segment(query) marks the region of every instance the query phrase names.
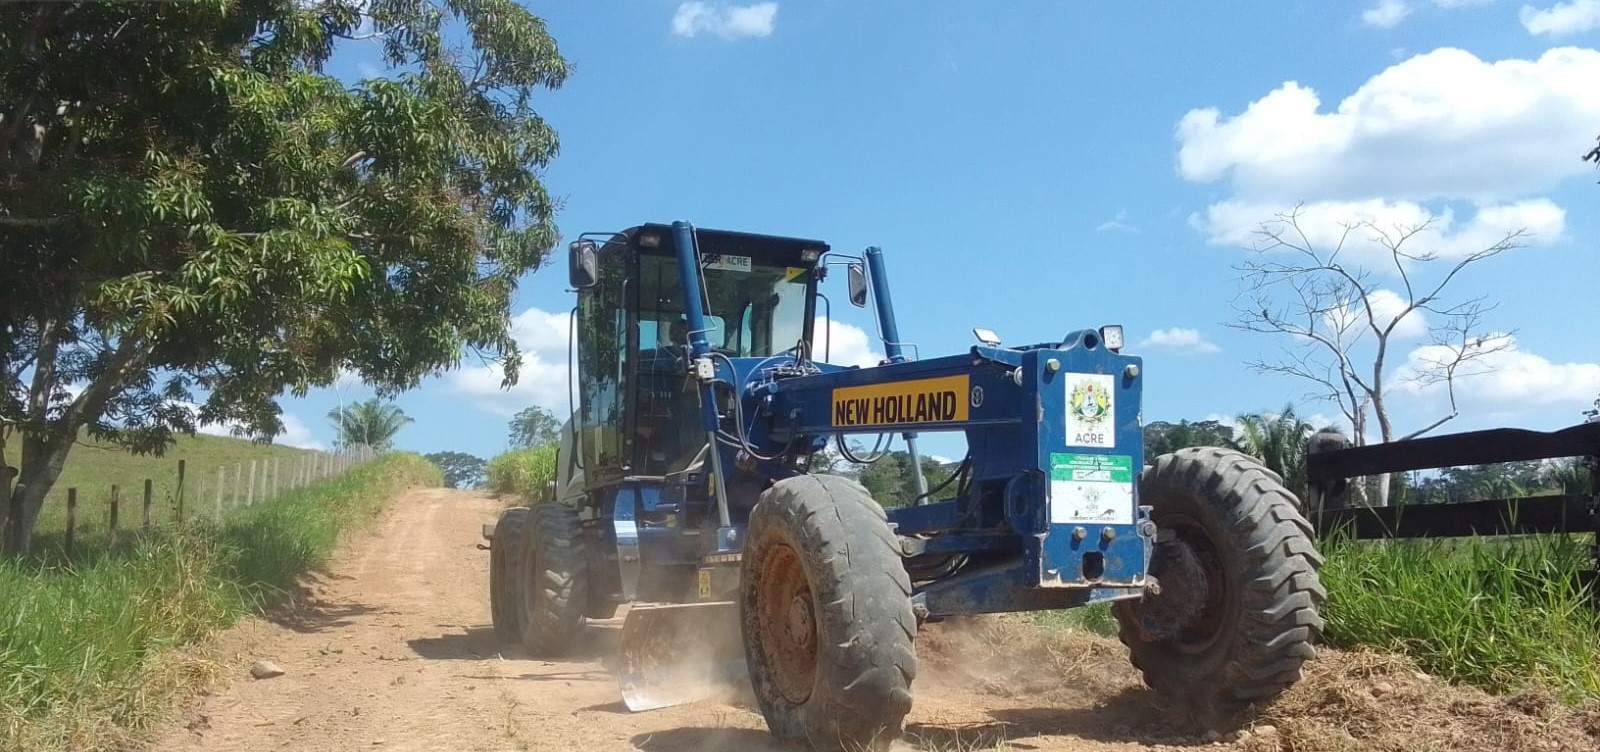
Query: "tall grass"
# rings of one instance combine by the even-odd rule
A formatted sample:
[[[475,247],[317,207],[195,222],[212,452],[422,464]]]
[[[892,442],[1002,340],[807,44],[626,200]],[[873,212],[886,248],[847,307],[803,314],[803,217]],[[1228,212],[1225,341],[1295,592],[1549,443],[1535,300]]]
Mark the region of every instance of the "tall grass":
[[[344,475],[267,504],[247,508],[219,522],[206,520],[129,539],[113,549],[98,541],[80,541],[83,554],[67,560],[58,547],[45,546],[38,558],[0,563],[0,750],[92,750],[121,748],[136,740],[164,715],[173,696],[206,674],[205,663],[182,659],[174,649],[189,645],[270,603],[302,574],[325,564],[343,533],[371,521],[396,492],[414,484],[439,485],[439,469],[415,454],[393,454],[359,467]]]
[[[488,487],[493,493],[516,496],[521,499],[545,499],[550,492],[548,484],[556,480],[556,445],[546,445],[540,447],[511,450],[489,459],[486,470]]]
[[[1514,538],[1360,542],[1331,536],[1320,545],[1328,560],[1321,574],[1328,591],[1326,641],[1337,646],[1370,645],[1406,653],[1435,675],[1501,692],[1538,688],[1551,691],[1570,701],[1600,696],[1600,616],[1578,579],[1579,572],[1590,567],[1589,542],[1581,537],[1533,536]]]
[[[1327,560],[1320,576],[1327,589],[1325,643],[1336,647],[1373,646],[1408,655],[1435,676],[1497,692],[1539,689],[1573,702],[1600,697],[1600,617],[1578,575],[1592,566],[1589,538],[1581,536],[1536,536],[1509,538],[1361,542],[1331,535],[1318,543]],[[1116,634],[1116,621],[1105,605],[1033,614],[1034,623],[1049,629],[1068,629],[1108,636]]]

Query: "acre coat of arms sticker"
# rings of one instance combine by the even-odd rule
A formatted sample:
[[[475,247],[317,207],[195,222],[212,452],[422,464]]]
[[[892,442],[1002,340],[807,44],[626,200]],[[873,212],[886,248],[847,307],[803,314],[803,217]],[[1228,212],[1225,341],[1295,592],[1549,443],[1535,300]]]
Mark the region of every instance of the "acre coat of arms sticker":
[[[1105,448],[1114,448],[1115,399],[1113,376],[1101,374],[1075,374],[1068,385],[1066,404],[1066,445]]]

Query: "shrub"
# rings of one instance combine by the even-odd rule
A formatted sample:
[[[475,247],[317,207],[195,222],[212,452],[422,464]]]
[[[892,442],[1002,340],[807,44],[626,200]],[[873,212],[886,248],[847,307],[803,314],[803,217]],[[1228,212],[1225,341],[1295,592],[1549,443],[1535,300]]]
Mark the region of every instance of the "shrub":
[[[550,498],[550,485],[556,478],[556,445],[545,445],[539,447],[512,450],[498,455],[489,461],[487,469],[488,487],[493,493],[513,496],[528,500]]]

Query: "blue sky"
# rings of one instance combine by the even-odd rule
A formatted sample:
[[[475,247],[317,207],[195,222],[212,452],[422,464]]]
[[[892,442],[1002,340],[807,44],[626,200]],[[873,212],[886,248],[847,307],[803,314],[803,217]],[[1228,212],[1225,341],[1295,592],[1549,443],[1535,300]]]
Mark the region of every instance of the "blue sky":
[[[1146,420],[1204,419],[1297,404],[1303,413],[1334,419],[1337,406],[1307,399],[1303,382],[1250,372],[1245,362],[1278,352],[1287,339],[1226,328],[1251,228],[1300,203],[1309,237],[1320,242],[1344,219],[1371,219],[1389,227],[1433,217],[1433,227],[1408,246],[1453,259],[1521,226],[1534,232],[1525,246],[1470,268],[1450,286],[1454,301],[1485,294],[1499,304],[1482,322],[1496,348],[1458,388],[1456,431],[1502,424],[1547,429],[1576,422],[1600,388],[1600,336],[1595,335],[1599,173],[1578,159],[1600,132],[1600,0],[1525,5],[1489,0],[1384,0],[1375,3],[1131,4],[787,1],[754,3],[588,0],[581,3],[529,3],[546,20],[574,71],[563,89],[542,96],[542,112],[563,142],[545,183],[565,204],[558,220],[564,236],[679,218],[710,227],[823,238],[842,251],[885,247],[903,334],[926,356],[965,349],[973,326],[991,327],[1011,342],[1032,342],[1111,322],[1126,326],[1131,350],[1146,356]],[[416,421],[397,437],[401,448],[491,455],[504,448],[508,415],[527,404],[566,409],[565,261],[559,251],[547,267],[525,278],[517,298],[518,336],[528,350],[523,382],[509,392],[472,360],[398,400]],[[284,443],[329,443],[333,433],[324,416],[341,395],[327,391],[282,403],[292,426]],[[876,350],[870,321],[835,291],[835,360],[865,360]],[[1449,410],[1441,389],[1395,386],[1389,397],[1398,430],[1418,428]],[[1424,359],[1432,317],[1403,321],[1392,344],[1389,377]],[[1373,263],[1375,288],[1403,290],[1374,245],[1358,239],[1342,258],[1350,265]],[[347,77],[380,74],[375,46],[342,52],[333,72]],[[959,456],[959,440],[929,437],[928,451]],[[349,385],[344,400],[367,396],[359,385]]]

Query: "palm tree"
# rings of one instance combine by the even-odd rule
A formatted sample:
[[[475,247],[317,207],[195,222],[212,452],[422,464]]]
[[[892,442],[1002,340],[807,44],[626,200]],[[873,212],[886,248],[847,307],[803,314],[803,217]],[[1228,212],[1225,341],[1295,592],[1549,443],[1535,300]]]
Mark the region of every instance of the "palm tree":
[[[392,447],[394,437],[400,429],[414,420],[392,403],[381,402],[377,397],[345,407],[331,410],[328,415],[338,435],[337,442],[340,448],[356,446],[367,446],[376,451],[386,451]]]
[[[1241,433],[1237,439],[1241,450],[1261,460],[1266,467],[1280,475],[1289,489],[1303,498],[1305,494],[1305,478],[1304,457],[1306,442],[1313,430],[1312,425],[1298,416],[1292,404],[1287,404],[1281,412],[1238,415]]]

